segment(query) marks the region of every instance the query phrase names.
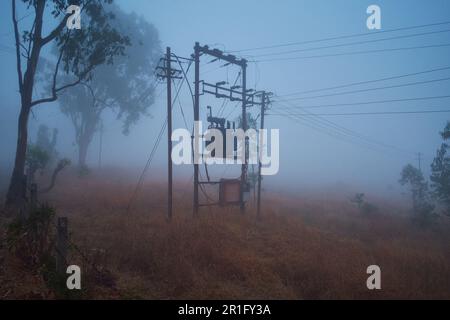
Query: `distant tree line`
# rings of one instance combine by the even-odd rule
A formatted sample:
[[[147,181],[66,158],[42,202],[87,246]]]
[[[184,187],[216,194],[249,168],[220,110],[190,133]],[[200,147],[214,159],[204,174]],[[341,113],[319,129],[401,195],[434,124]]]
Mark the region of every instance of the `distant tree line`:
[[[427,182],[421,170],[410,164],[404,167],[401,173],[401,177],[399,181],[401,185],[408,185],[410,189],[412,198],[414,218],[420,225],[429,225],[440,215],[445,215],[450,217],[450,156],[449,152],[450,146],[447,141],[450,139],[450,122],[449,121],[441,134],[443,141],[431,165],[431,174],[430,178],[431,184]]]

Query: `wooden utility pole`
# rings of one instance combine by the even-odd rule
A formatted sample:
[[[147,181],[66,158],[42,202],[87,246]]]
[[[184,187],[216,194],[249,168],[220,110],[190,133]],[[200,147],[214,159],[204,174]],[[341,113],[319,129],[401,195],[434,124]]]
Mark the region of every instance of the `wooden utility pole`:
[[[231,101],[241,101],[242,107],[242,131],[248,131],[247,107],[262,104],[254,100],[255,95],[253,90],[247,90],[247,60],[238,58],[231,54],[227,54],[220,50],[216,49],[212,49],[207,46],[202,46],[196,41],[194,48],[194,53],[192,57],[195,64],[195,70],[194,111],[194,122],[199,122],[200,118],[200,98],[201,94],[209,94],[219,98],[225,98]],[[211,62],[220,61],[225,62],[224,66],[231,65],[239,66],[241,70],[242,82],[242,86],[234,86],[229,88],[224,86],[227,82],[223,81],[212,84],[204,81],[200,81],[200,56],[210,56],[214,58]],[[213,203],[203,204],[199,203],[199,188],[200,184],[221,184],[221,181],[199,181],[199,138],[202,133],[198,131],[198,127],[194,125],[194,134],[192,141],[194,156],[194,186],[193,209],[194,215],[198,214],[200,206],[209,206],[220,205],[217,203]],[[244,195],[248,185],[247,177],[248,173],[249,151],[249,143],[248,138],[246,136],[240,151],[244,158],[241,165],[241,175],[239,181],[239,199],[234,200],[232,205],[239,205],[241,213],[245,213],[245,202]],[[237,90],[241,87],[242,91]],[[202,90],[200,95],[200,88]]]
[[[248,141],[245,135],[244,148],[244,161],[241,168],[241,174],[240,197],[240,207],[241,213],[245,213],[245,206],[244,191],[247,186],[247,181],[248,159]],[[241,67],[242,71],[242,128],[245,133],[247,130],[247,88],[246,84],[247,62],[243,58]]]
[[[199,111],[200,101],[199,103],[200,95],[200,45],[197,41],[195,44],[194,51],[195,75],[195,79],[194,86],[195,84],[194,99],[194,123],[199,122]],[[202,133],[196,133],[196,128],[194,124],[194,136],[192,137],[193,141],[194,165],[194,190],[193,209],[193,213],[195,217],[198,213],[199,207],[199,175],[198,154],[196,154],[198,151],[198,134]]]
[[[171,51],[170,47],[167,47],[166,52],[166,68],[167,90],[167,117],[168,125],[167,129],[168,153],[168,211],[167,213],[169,221],[172,219],[173,199],[173,190],[172,157],[172,142],[171,138],[172,130],[172,80],[171,57]]]
[[[34,212],[37,208],[37,185],[36,183],[32,183],[30,187],[30,214],[34,213]]]
[[[175,69],[172,68],[171,63],[173,62],[172,55],[170,47],[167,47],[165,57],[160,59],[160,64],[156,67],[157,73],[157,77],[161,79],[165,79],[167,82],[167,137],[168,175],[168,179],[167,216],[168,220],[172,220],[173,204],[173,178],[172,147],[172,142],[171,138],[172,132],[172,81],[175,79],[182,79],[179,75],[181,72],[181,70]],[[161,62],[164,64],[161,66]]]
[[[257,200],[257,218],[260,218],[261,195],[261,184],[262,180],[261,173],[262,164],[261,160],[263,151],[263,147],[264,140],[262,135],[262,131],[264,128],[264,123],[266,107],[266,93],[264,90],[262,93],[261,101],[262,100],[260,113],[261,119],[259,136],[258,157],[258,179]]]
[[[421,166],[421,162],[422,154],[420,151],[417,155],[418,165],[419,170],[422,171]]]

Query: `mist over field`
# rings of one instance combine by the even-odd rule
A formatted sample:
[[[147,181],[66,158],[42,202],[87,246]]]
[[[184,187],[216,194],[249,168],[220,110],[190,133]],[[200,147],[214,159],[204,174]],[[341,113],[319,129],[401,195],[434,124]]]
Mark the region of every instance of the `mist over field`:
[[[446,125],[445,115],[439,114],[422,115],[386,115],[351,117],[328,117],[327,119],[365,136],[407,151],[403,153],[391,148],[377,147],[375,151],[367,148],[367,141],[349,143],[310,128],[306,125],[278,117],[267,116],[267,128],[281,128],[280,173],[270,181],[280,187],[293,187],[298,184],[306,187],[332,185],[338,182],[369,188],[385,189],[389,185],[397,187],[398,174],[407,162],[417,164],[416,155],[419,151],[424,155],[423,166],[426,173],[441,142],[438,132]],[[161,43],[161,55],[166,45],[170,45],[177,55],[186,56],[192,54],[195,41],[223,49],[232,50],[366,32],[365,11],[369,2],[362,1],[355,4],[349,1],[308,3],[288,2],[282,5],[267,1],[255,7],[250,1],[243,4],[246,14],[233,11],[233,3],[223,6],[186,3],[182,1],[158,2],[127,1],[117,3],[127,12],[136,11],[157,28]],[[448,47],[437,50],[422,50],[343,57],[288,61],[263,62],[249,65],[249,87],[273,91],[279,95],[416,72],[446,66],[448,62]],[[104,164],[138,169],[144,165],[159,128],[160,119],[165,116],[165,92],[147,109],[151,117],[142,117],[127,136],[121,135],[121,122],[115,120],[114,113],[107,111],[104,116]],[[19,98],[17,94],[17,86],[14,54],[2,51],[2,126],[2,171],[10,170],[14,157]],[[407,13],[402,13],[403,3],[383,3],[383,29],[445,21],[448,4],[444,1],[436,1],[432,5],[416,0]],[[66,156],[76,158],[77,153],[73,129],[68,118],[60,113],[58,103],[50,103],[37,108],[30,120],[30,138],[34,138],[38,125],[43,124],[59,129],[58,149]],[[448,81],[435,84],[292,102],[301,105],[311,105],[386,99],[412,96],[431,96],[448,91]],[[445,33],[357,46],[356,51],[430,43],[445,42]],[[348,112],[355,111],[367,112],[379,109],[386,110],[445,105],[445,101],[421,101],[396,105],[339,108],[311,110],[317,113],[340,111]],[[9,4],[4,2],[1,22],[2,44],[12,48],[13,38]],[[443,72],[396,80],[381,84],[393,84],[444,77],[447,73]],[[97,163],[98,132],[88,153],[88,161],[93,164]],[[181,100],[186,110],[186,116],[192,120],[192,110],[189,93],[183,92]],[[165,167],[165,144],[161,144],[154,167]],[[220,69],[207,74],[212,79],[227,79],[227,72]],[[174,116],[174,128],[185,127],[178,109]],[[202,16],[202,21],[187,23],[183,17]],[[285,51],[294,48],[288,47],[261,53]],[[240,114],[237,108],[230,117],[234,119]],[[217,110],[223,101],[217,100],[213,106]],[[430,27],[419,32],[446,28]],[[323,46],[320,42],[309,47]],[[229,77],[235,77],[230,68]],[[392,37],[388,34],[376,38]],[[301,56],[300,52],[288,56]],[[324,52],[336,52],[338,48]],[[206,70],[215,68],[205,65]],[[179,21],[175,26],[171,20]],[[376,83],[371,87],[381,86]],[[161,85],[157,91],[163,90]]]
[[[448,152],[450,133],[450,42],[450,1],[377,1],[381,25],[369,29],[372,1],[311,1],[194,1],[138,0],[92,1],[14,0],[0,2],[0,200],[4,206],[0,214],[0,299],[95,299],[450,299],[450,160]],[[173,165],[173,215],[168,217],[167,73],[161,76],[167,66],[166,47],[170,47],[172,69],[172,129],[193,129],[195,102],[195,42],[204,50],[199,56],[199,81],[242,94],[243,70],[227,60],[246,61],[247,98],[262,90],[271,93],[265,113],[264,128],[279,131],[279,171],[261,178],[261,211],[258,215],[258,165],[250,165],[243,176],[240,165],[199,165],[199,181],[215,182],[199,186],[199,211],[196,216],[194,165]],[[242,119],[242,101],[206,93],[201,85],[199,116],[205,131],[213,118],[234,123],[240,128],[261,129],[261,105],[248,103],[245,125]],[[74,294],[61,285],[60,258],[55,242],[59,217],[68,217],[70,239],[78,250],[68,249],[66,263],[79,265],[86,274],[86,287]],[[221,178],[240,182],[240,207],[226,202]],[[368,265],[380,266],[384,287],[372,291],[366,286]],[[82,7],[80,29],[68,29],[66,8],[73,3]],[[205,53],[216,48],[221,58]],[[38,190],[34,197],[30,192],[33,183]],[[41,224],[30,232],[31,222]]]

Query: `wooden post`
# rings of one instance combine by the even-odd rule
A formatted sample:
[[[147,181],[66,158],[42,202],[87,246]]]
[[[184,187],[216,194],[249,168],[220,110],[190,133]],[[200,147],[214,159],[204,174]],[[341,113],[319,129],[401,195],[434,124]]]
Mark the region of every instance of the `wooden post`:
[[[30,187],[30,196],[29,200],[30,208],[30,213],[34,212],[36,210],[37,206],[37,185],[36,183],[32,183]]]
[[[194,49],[195,74],[195,78],[194,107],[194,123],[200,120],[199,112],[200,104],[200,45],[196,41]],[[196,216],[198,215],[199,207],[199,166],[197,162],[198,158],[196,153],[198,152],[197,148],[199,143],[198,139],[197,134],[202,134],[199,132],[195,135],[195,125],[194,127],[193,145],[194,163],[194,188],[193,211],[193,215]]]
[[[245,205],[244,192],[247,185],[248,155],[248,141],[246,137],[245,137],[243,154],[244,152],[244,161],[241,167],[241,176],[240,199],[240,209],[241,213],[245,213]],[[241,67],[242,73],[242,128],[245,134],[248,128],[247,121],[247,63],[244,59]]]
[[[170,47],[167,47],[166,52],[166,68],[167,90],[167,119],[168,123],[167,130],[168,152],[168,211],[167,213],[169,221],[172,219],[173,201],[173,171],[172,154],[172,142],[171,138],[172,132],[172,80],[171,55],[171,51]]]
[[[56,269],[58,274],[66,274],[67,263],[68,239],[68,221],[67,217],[58,217],[57,224],[57,239],[56,248],[57,252],[56,259]]]
[[[261,206],[261,179],[262,181],[261,173],[262,161],[261,163],[262,153],[263,155],[264,142],[262,136],[262,130],[264,129],[264,125],[266,106],[266,92],[263,92],[262,95],[261,102],[262,100],[261,107],[261,111],[260,113],[261,119],[259,137],[259,141],[258,168],[258,177],[257,198],[257,218],[259,219],[261,216],[260,212]]]

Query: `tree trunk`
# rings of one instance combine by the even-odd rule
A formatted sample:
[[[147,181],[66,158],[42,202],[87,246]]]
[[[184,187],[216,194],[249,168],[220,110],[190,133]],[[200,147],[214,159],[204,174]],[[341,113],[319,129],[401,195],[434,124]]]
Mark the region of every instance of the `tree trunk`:
[[[84,129],[78,140],[79,154],[79,159],[78,164],[80,168],[86,167],[86,162],[87,154],[90,143],[91,143],[96,130],[96,125],[97,121],[95,119],[94,121],[90,120],[89,122],[88,120],[84,126]]]
[[[80,168],[86,167],[86,161],[88,149],[91,142],[96,131],[100,118],[101,112],[95,112],[95,104],[93,104],[91,109],[81,115],[81,122],[78,128],[75,122],[74,124],[76,129],[77,135],[77,141],[79,149],[79,160],[78,164]]]
[[[28,122],[30,110],[30,106],[22,105],[18,123],[18,134],[14,167],[6,199],[6,206],[11,209],[18,209],[25,200],[26,192],[26,185],[24,182],[24,174],[26,158],[26,153],[28,137]]]
[[[41,42],[41,38],[43,19],[43,14],[45,7],[45,1],[40,1],[36,2],[34,28],[34,37],[30,55],[27,61],[27,68],[22,80],[22,72],[20,66],[20,53],[19,55],[20,43],[17,22],[15,19],[15,3],[13,0],[13,19],[15,30],[17,57],[19,84],[19,88],[21,99],[21,108],[18,123],[18,134],[14,167],[6,199],[6,207],[10,210],[17,214],[26,199],[26,181],[24,181],[24,174],[26,158],[26,154],[28,139],[28,120],[32,105],[34,83],[34,79],[39,58],[42,46]]]
[[[86,167],[86,161],[87,153],[90,142],[88,138],[86,137],[81,137],[79,143],[79,157],[78,164],[80,168],[82,168]]]

